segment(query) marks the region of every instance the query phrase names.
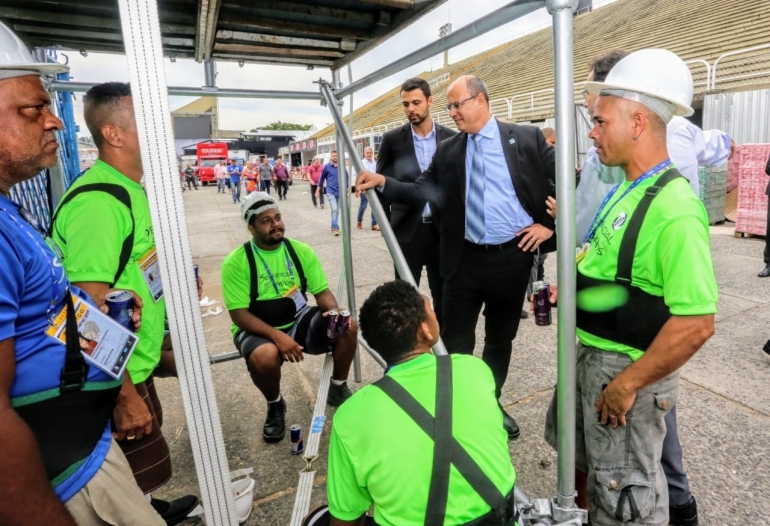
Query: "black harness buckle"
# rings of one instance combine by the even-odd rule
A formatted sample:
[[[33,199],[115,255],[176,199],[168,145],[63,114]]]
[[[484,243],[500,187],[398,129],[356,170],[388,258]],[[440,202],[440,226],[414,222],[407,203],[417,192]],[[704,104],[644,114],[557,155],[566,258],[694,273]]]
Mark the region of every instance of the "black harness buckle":
[[[61,372],[60,379],[60,393],[68,393],[81,391],[86,382],[88,371],[88,365],[84,362],[77,365],[73,364],[69,367],[65,367]]]

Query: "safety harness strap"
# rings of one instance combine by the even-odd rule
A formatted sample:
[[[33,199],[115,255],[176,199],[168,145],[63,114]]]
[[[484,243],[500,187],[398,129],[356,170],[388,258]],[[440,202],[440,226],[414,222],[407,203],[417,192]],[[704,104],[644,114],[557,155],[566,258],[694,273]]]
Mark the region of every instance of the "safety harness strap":
[[[255,258],[251,246],[251,241],[247,241],[243,245],[246,255],[250,271],[250,305],[254,305],[258,298],[259,294],[259,280],[258,271]],[[292,261],[297,271],[300,281],[300,287],[303,297],[306,293],[307,289],[307,279],[300,259],[297,254],[295,249],[289,239],[285,238],[283,242]]]

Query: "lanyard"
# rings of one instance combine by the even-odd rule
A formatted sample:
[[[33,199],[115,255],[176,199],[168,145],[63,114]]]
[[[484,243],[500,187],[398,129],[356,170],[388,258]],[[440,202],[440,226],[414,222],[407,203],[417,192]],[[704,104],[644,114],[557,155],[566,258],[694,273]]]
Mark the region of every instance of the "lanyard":
[[[645,180],[658,175],[672,166],[670,159],[666,160],[644,173],[630,185],[620,197],[612,204],[604,215],[601,215],[604,209],[620,187],[621,183],[615,186],[607,195],[603,201],[595,217],[591,228],[585,236],[584,243],[590,242],[594,237],[599,227],[606,219],[616,205],[627,195],[636,188],[639,184]]]
[[[281,295],[280,291],[276,281],[272,273],[264,260],[255,244],[252,239],[251,245],[253,249],[263,266],[271,283],[275,290],[276,294]],[[287,251],[285,247],[282,242],[282,245],[286,259],[286,267],[290,274],[292,281],[294,281],[293,265]]]
[[[57,306],[59,297],[58,290],[58,285],[66,281],[66,275],[61,267],[60,256],[60,251],[52,239],[49,244],[45,239],[42,245],[39,238],[31,234],[31,232],[20,223],[14,214],[9,211],[4,207],[0,206],[0,210],[6,213],[11,220],[32,240],[41,252],[44,259],[48,265],[51,272],[51,300],[45,316],[51,322],[53,318],[53,313]],[[37,221],[23,208],[19,206],[19,213],[24,219],[27,224],[38,232],[41,236],[45,236],[44,231]],[[61,277],[57,277],[57,268],[59,268]],[[69,294],[69,288],[68,284],[65,294]]]

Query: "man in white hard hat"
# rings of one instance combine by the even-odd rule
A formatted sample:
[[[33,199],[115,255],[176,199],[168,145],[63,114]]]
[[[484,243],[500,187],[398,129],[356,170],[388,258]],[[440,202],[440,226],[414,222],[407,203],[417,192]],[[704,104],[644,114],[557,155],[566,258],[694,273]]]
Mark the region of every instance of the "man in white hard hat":
[[[334,365],[327,401],[329,405],[338,406],[352,395],[346,382],[357,344],[357,325],[351,317],[344,323],[335,316],[338,323],[332,328],[329,312],[334,311],[342,315],[335,298],[329,287],[320,262],[313,249],[304,243],[284,237],[285,227],[275,199],[265,192],[252,192],[241,202],[241,219],[252,237],[228,255],[222,266],[222,284],[224,301],[233,322],[232,329],[235,345],[246,361],[253,382],[268,401],[267,416],[263,428],[263,439],[268,443],[281,441],[285,434],[285,419],[287,405],[280,391],[281,369],[285,362],[301,362],[305,354],[320,355],[331,351]],[[317,306],[308,306],[307,292],[313,295]]]
[[[0,376],[0,525],[22,525],[73,526],[81,524],[161,525],[165,524],[141,493],[123,453],[112,438],[109,420],[122,380],[115,380],[95,366],[86,366],[81,355],[75,321],[67,325],[75,330],[68,337],[69,346],[47,335],[50,320],[75,312],[70,293],[89,303],[87,295],[70,284],[60,262],[60,255],[33,216],[8,197],[11,187],[56,164],[58,145],[55,133],[64,126],[49,108],[51,101],[39,77],[67,71],[61,64],[36,63],[24,45],[6,26],[0,23],[0,142]]]
[[[713,335],[717,290],[710,253],[708,221],[705,209],[671,162],[666,144],[666,125],[674,115],[691,116],[692,77],[685,63],[674,54],[657,48],[635,52],[619,61],[603,82],[588,82],[586,90],[598,94],[593,115],[594,127],[590,134],[602,164],[621,167],[626,178],[606,196],[577,254],[577,319],[578,337],[576,478],[578,489],[585,479],[592,525],[632,524],[662,526],[669,524],[668,490],[661,462],[663,443],[666,434],[665,415],[675,406],[678,396],[678,370]],[[546,439],[555,447],[555,396],[546,423]],[[552,302],[556,303],[556,291],[553,287]]]

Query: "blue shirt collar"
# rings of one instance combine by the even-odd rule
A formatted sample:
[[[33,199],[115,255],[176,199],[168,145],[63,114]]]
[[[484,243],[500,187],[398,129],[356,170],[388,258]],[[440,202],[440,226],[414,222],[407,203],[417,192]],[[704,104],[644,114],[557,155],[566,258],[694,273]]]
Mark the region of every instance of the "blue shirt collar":
[[[421,136],[415,133],[414,128],[415,127],[411,126],[410,127],[413,137],[414,140],[425,140],[430,139],[434,137],[436,132],[436,128],[435,121],[431,120],[431,121],[433,125],[431,132],[424,137]]]
[[[499,131],[498,125],[496,119],[492,116],[477,134],[469,134],[469,138],[471,138],[475,135],[480,135],[485,138],[492,139],[497,138]]]

